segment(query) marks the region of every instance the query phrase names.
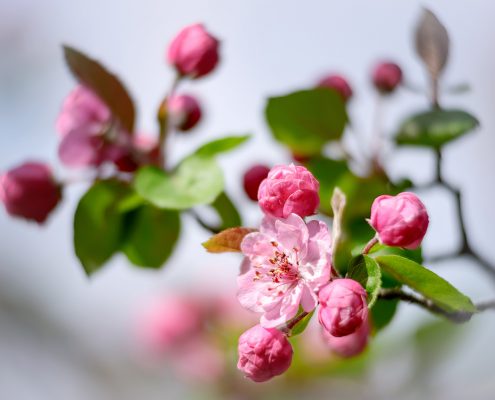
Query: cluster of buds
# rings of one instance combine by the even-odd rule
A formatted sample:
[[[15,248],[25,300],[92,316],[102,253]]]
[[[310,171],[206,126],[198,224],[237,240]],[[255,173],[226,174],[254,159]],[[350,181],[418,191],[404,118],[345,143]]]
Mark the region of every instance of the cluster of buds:
[[[63,166],[74,169],[96,169],[100,177],[103,168],[113,174],[132,173],[142,166],[147,165],[161,166],[163,159],[160,140],[154,135],[126,131],[112,113],[109,106],[90,88],[80,84],[75,87],[64,100],[55,125],[59,137],[58,156]],[[41,162],[26,162],[0,175],[0,199],[10,215],[43,223],[61,200],[63,186],[61,182],[57,182],[49,166]],[[195,79],[205,76],[215,68],[219,59],[218,51],[219,43],[200,23],[183,28],[170,45],[167,52],[167,60],[175,68],[178,80],[186,78]],[[189,131],[197,125],[202,115],[200,104],[196,98],[190,95],[172,93],[165,99],[167,127],[183,132]]]
[[[332,351],[342,357],[350,357],[361,353],[366,347],[370,333],[370,321],[368,313],[367,293],[358,281],[338,276],[332,265],[332,243],[329,230],[325,223],[314,219],[306,221],[306,217],[316,214],[319,204],[319,183],[306,167],[291,165],[279,165],[271,169],[258,188],[258,204],[264,215],[259,231],[247,234],[240,244],[244,257],[238,282],[238,299],[242,306],[261,315],[259,324],[248,330],[239,339],[238,351],[239,355],[238,368],[249,378],[257,382],[265,381],[285,372],[291,364],[293,350],[287,337],[295,326],[306,316],[318,307],[318,317],[325,342]],[[414,248],[419,246],[426,232],[429,220],[425,207],[413,193],[402,193],[396,196],[381,196],[376,199],[372,207],[369,223],[377,231],[375,240],[391,246]],[[254,172],[252,180],[256,185]]]

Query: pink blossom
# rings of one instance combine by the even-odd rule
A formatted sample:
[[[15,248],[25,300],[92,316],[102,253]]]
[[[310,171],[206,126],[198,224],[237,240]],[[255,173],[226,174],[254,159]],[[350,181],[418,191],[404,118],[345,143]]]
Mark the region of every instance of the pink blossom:
[[[250,268],[243,270],[238,278],[238,298],[241,304],[246,308],[263,314],[260,321],[262,326],[268,328],[277,326],[286,322],[297,314],[299,305],[308,312],[314,309],[317,303],[317,290],[329,281],[331,274],[331,243],[330,236],[327,226],[322,222],[314,220],[306,224],[302,218],[295,214],[291,214],[287,219],[277,219],[266,216],[263,220],[259,231],[246,235],[241,244],[241,249],[250,264]]]
[[[396,64],[391,62],[382,62],[375,67],[372,74],[373,84],[380,92],[385,93],[390,93],[395,90],[398,85],[402,82],[402,71],[400,67]]]
[[[276,329],[267,329],[257,325],[244,332],[239,338],[238,351],[239,358],[237,368],[243,372],[245,376],[256,382],[263,382],[283,373],[288,369],[291,363],[293,352],[292,347],[285,335]]]
[[[305,217],[316,213],[319,203],[319,184],[309,170],[302,166],[291,165],[279,165],[272,168],[267,177],[260,185],[258,193],[258,199],[260,207],[265,213],[277,218],[286,218],[292,213]]]
[[[338,337],[349,335],[358,329],[367,318],[368,314],[368,309],[366,299],[366,293],[362,286],[356,281],[351,279],[336,279],[320,289],[318,296],[320,305],[318,316],[320,322],[327,331],[332,335]]]
[[[160,352],[172,350],[177,346],[182,344],[200,332],[202,325],[202,311],[199,305],[192,300],[179,296],[169,296],[155,299],[142,310],[138,320],[138,338],[143,346],[153,352]]]
[[[213,70],[218,62],[219,58],[218,51],[219,43],[217,39],[207,32],[202,24],[194,24],[184,27],[170,44],[167,56],[169,63],[175,66],[179,74],[193,78],[198,78],[207,74]]]
[[[383,195],[376,198],[372,205],[371,212],[370,225],[376,230],[379,239],[384,245],[402,247],[409,249],[414,249],[418,247],[426,233],[429,222],[428,214],[425,206],[414,193],[404,192],[395,196]]]
[[[347,80],[341,75],[332,74],[322,78],[318,84],[318,87],[325,87],[336,90],[346,103],[353,95],[352,89]]]
[[[370,326],[367,318],[356,331],[346,336],[337,337],[330,335],[326,330],[322,330],[325,341],[332,352],[342,357],[349,358],[357,355],[363,352],[367,345],[369,340]]]
[[[4,204],[7,211],[10,215],[21,217],[41,223],[43,223],[51,212],[57,205],[61,198],[61,190],[59,185],[55,181],[50,167],[44,163],[38,162],[26,162],[0,175],[0,199]]]
[[[187,131],[195,127],[201,118],[201,109],[197,99],[190,95],[185,94],[183,95],[174,95],[167,100],[167,110],[173,126],[181,131]]]

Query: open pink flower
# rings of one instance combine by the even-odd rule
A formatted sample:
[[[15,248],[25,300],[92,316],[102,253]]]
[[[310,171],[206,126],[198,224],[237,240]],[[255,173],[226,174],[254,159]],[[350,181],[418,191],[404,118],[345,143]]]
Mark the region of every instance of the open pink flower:
[[[241,244],[241,249],[251,265],[247,270],[243,269],[238,279],[238,299],[243,306],[253,311],[263,313],[260,322],[263,327],[270,328],[286,322],[296,315],[300,306],[308,312],[314,309],[317,303],[317,297],[316,293],[320,287],[328,282],[331,276],[331,240],[327,226],[322,222],[314,220],[306,224],[302,218],[295,214],[291,214],[287,219],[277,219],[267,216],[263,220],[259,232],[251,233],[244,238]]]

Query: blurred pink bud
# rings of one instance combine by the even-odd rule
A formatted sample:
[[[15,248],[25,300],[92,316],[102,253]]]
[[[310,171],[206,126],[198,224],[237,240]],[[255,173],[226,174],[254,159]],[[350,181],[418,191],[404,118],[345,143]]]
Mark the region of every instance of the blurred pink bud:
[[[380,92],[385,93],[389,93],[393,92],[396,88],[402,81],[402,71],[400,67],[396,64],[391,62],[382,62],[375,67],[372,74],[373,84]]]
[[[55,181],[51,170],[49,166],[43,163],[37,162],[27,162],[8,171],[0,176],[0,199],[4,204],[7,211],[10,215],[15,216],[22,217],[29,220],[33,220],[42,224],[61,199],[61,190],[59,186]]]
[[[245,192],[250,199],[254,201],[258,201],[258,193],[259,187],[261,183],[268,175],[270,168],[266,166],[262,165],[254,165],[245,172],[243,179],[243,185]]]
[[[171,120],[171,125],[181,131],[187,131],[196,126],[201,117],[201,110],[198,101],[193,97],[189,95],[175,95],[167,100],[168,115]]]
[[[138,321],[138,337],[144,346],[154,352],[161,352],[171,350],[176,346],[183,343],[201,331],[202,325],[202,311],[199,305],[192,300],[177,296],[170,296],[155,300],[144,309]]]
[[[160,165],[160,158],[161,160],[160,151],[160,144],[157,138],[153,136],[145,134],[139,134],[139,133],[133,136],[133,145],[135,149],[143,155],[145,160],[144,164],[156,165]]]
[[[218,62],[219,58],[218,51],[219,43],[217,39],[207,32],[202,24],[194,24],[183,28],[170,44],[167,56],[169,63],[175,66],[180,75],[187,76],[191,78],[198,78],[207,74],[212,71]]]
[[[331,335],[323,329],[323,335],[328,345],[332,352],[342,357],[348,358],[361,354],[366,347],[368,343],[370,328],[368,319],[367,318],[355,332],[345,336],[337,337]]]
[[[352,89],[347,80],[343,76],[337,75],[332,74],[322,78],[318,84],[318,87],[324,87],[336,90],[340,95],[345,102],[346,102],[352,97],[353,93]]]
[[[366,299],[366,293],[362,286],[356,281],[351,279],[337,279],[324,286],[319,292],[319,299],[320,305],[318,317],[320,322],[323,326],[332,336],[339,337],[348,335],[356,331],[367,318],[368,314],[368,309]]]
[[[80,85],[71,91],[64,101],[59,115],[56,122],[56,129],[62,137],[67,135],[72,132],[77,131],[89,135],[97,135],[101,134],[110,120],[111,114],[108,108],[94,92],[84,86]]]
[[[105,144],[103,137],[100,135],[89,135],[82,131],[75,130],[69,133],[64,136],[59,144],[58,153],[59,159],[65,166],[74,168],[90,166],[97,166],[101,164],[105,158],[103,155]]]
[[[111,144],[107,144],[103,153],[103,157],[104,161],[109,161],[113,163],[119,171],[133,173],[141,166],[146,165],[160,165],[160,153],[159,144],[157,139],[148,135],[136,134],[132,137],[131,143]]]
[[[386,245],[414,249],[418,247],[426,233],[429,223],[429,219],[427,211],[424,205],[414,193],[404,192],[395,196],[383,195],[376,198],[372,205],[371,212],[370,225],[376,230],[379,240]]]
[[[275,166],[271,169],[266,179],[261,183],[258,193],[258,199],[260,207],[265,213],[278,218],[287,218],[290,214],[294,213],[303,218],[307,216],[315,214],[319,205],[319,183],[308,169],[302,166],[297,166],[292,164]]]
[[[283,373],[289,368],[292,360],[293,350],[291,345],[285,335],[278,330],[273,328],[267,329],[257,325],[244,332],[239,338],[238,351],[239,358],[237,368],[243,372],[245,376],[256,382],[263,382]]]

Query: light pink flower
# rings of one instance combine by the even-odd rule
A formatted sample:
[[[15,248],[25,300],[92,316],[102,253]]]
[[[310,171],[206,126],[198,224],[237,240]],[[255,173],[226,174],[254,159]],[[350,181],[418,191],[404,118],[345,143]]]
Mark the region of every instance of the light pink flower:
[[[354,333],[345,336],[337,337],[330,335],[326,330],[322,330],[322,333],[327,344],[332,351],[334,353],[342,357],[347,358],[355,356],[363,352],[368,343],[370,331],[370,326],[367,318]]]
[[[170,44],[167,56],[169,63],[175,66],[179,74],[194,78],[198,78],[207,74],[213,70],[217,64],[219,59],[218,51],[219,43],[217,39],[207,32],[202,24],[193,24],[183,28]]]
[[[383,195],[376,198],[372,205],[371,212],[370,225],[376,230],[379,239],[384,245],[402,247],[409,249],[414,249],[418,247],[426,233],[429,222],[428,214],[425,206],[414,193],[404,192],[395,196]]]
[[[320,305],[318,315],[320,322],[329,333],[334,336],[339,337],[348,335],[356,331],[367,318],[368,314],[368,309],[366,299],[366,292],[363,288],[357,281],[350,279],[336,279],[320,289],[318,296]]]
[[[304,217],[315,214],[319,205],[319,184],[309,170],[302,166],[291,165],[279,165],[272,168],[265,180],[263,180],[259,188],[258,195],[259,206],[265,213],[278,218],[286,218],[292,213]]]
[[[29,220],[33,220],[39,223],[43,223],[51,212],[57,205],[61,198],[61,188],[55,181],[50,167],[44,163],[38,162],[26,162],[0,175],[0,201],[3,202],[8,213],[13,216],[22,217]]]
[[[241,249],[251,266],[246,271],[245,264],[238,279],[238,299],[243,306],[253,311],[263,313],[260,321],[262,326],[269,328],[285,323],[297,314],[299,305],[308,312],[314,309],[317,303],[317,290],[329,281],[331,274],[331,243],[330,236],[327,226],[322,222],[314,220],[306,224],[303,219],[295,214],[291,214],[287,219],[275,219],[267,216],[263,220],[259,232],[251,233],[244,238],[241,244]]]
[[[286,336],[276,329],[266,329],[259,325],[256,325],[245,332],[240,336],[238,346],[238,354],[239,358],[237,368],[244,372],[245,376],[256,382],[263,382],[283,373],[288,369],[292,361],[293,349]]]

